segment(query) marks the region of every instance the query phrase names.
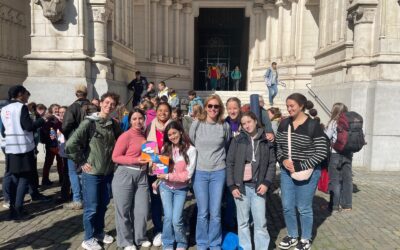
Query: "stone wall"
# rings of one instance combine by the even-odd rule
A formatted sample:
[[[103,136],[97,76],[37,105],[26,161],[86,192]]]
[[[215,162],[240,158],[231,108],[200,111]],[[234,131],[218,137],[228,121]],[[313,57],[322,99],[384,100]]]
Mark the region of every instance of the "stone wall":
[[[400,170],[400,157],[396,149],[400,147],[400,130],[398,129],[397,118],[400,114],[398,107],[400,101],[396,97],[400,92],[400,75],[398,74],[400,67],[400,7],[398,1],[390,0],[355,0],[351,1],[341,0],[335,4],[346,11],[348,17],[340,22],[344,23],[332,22],[329,15],[320,20],[320,44],[316,59],[316,66],[313,75],[313,88],[330,107],[335,102],[343,102],[351,109],[361,114],[365,120],[365,131],[368,144],[361,152],[355,155],[355,165],[359,165],[371,170]],[[320,13],[326,13],[335,14],[331,10],[331,1],[321,0]]]
[[[23,57],[30,49],[30,39],[29,37],[31,20],[30,19],[29,4],[22,1],[0,0],[0,99],[3,99],[7,97],[6,93],[9,86],[16,84],[21,84],[25,79],[27,75],[27,67]]]

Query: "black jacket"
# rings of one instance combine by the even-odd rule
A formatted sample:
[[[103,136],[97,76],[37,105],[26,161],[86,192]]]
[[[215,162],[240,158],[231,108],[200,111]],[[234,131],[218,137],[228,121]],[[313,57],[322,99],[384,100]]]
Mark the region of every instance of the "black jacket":
[[[146,78],[142,76],[140,76],[140,79],[133,79],[127,86],[128,89],[134,91],[133,98],[133,102],[134,106],[138,105],[139,104],[142,97],[142,93],[147,90],[147,87],[148,83]]]
[[[244,184],[243,182],[244,168],[247,158],[247,153],[252,147],[249,135],[242,131],[239,135],[233,138],[230,145],[226,162],[227,166],[227,185],[230,189],[232,191],[237,188],[244,194]],[[255,154],[257,164],[256,164],[257,171],[253,168],[253,179],[254,177],[254,173],[258,173],[256,180],[256,188],[258,188],[262,183],[268,187],[272,184],[276,171],[276,161],[274,144],[268,141],[265,136],[265,132],[262,132],[261,136],[258,140],[259,145]]]
[[[81,98],[77,100],[74,103],[69,106],[65,113],[62,125],[62,130],[63,134],[67,140],[70,136],[71,136],[72,132],[76,130],[78,127],[81,121],[81,109],[82,105],[89,104],[91,102],[87,99]]]

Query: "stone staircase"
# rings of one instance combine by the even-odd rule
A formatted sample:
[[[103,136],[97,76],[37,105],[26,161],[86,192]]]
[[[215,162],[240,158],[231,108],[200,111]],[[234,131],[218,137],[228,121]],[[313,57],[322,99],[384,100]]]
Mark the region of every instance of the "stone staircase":
[[[263,96],[265,103],[265,107],[266,109],[270,108],[268,99],[268,95],[266,91],[264,93],[259,91],[196,91],[197,95],[199,96],[204,100],[209,96],[213,94],[218,94],[221,98],[223,103],[225,104],[227,100],[231,97],[238,97],[241,101],[242,105],[246,104],[250,104],[250,95],[254,94],[258,94]],[[280,91],[274,100],[274,107],[279,107],[283,115],[287,115],[285,100],[287,96],[285,92],[288,91]],[[188,104],[187,95],[187,91],[182,91],[178,93],[181,100],[182,110],[186,111],[186,105]]]

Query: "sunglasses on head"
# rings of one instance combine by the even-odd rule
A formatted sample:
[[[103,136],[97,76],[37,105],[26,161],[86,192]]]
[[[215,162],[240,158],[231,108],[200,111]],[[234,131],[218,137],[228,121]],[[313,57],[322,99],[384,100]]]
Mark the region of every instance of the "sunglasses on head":
[[[213,109],[211,108],[218,109],[220,108],[220,105],[216,104],[218,105],[208,104],[207,107],[209,109]]]

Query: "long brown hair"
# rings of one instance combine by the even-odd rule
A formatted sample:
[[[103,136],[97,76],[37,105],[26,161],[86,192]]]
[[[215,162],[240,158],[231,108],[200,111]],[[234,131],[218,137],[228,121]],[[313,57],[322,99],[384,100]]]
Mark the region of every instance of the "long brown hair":
[[[223,124],[224,122],[224,116],[225,108],[223,103],[219,95],[215,94],[213,94],[207,98],[205,102],[203,111],[201,115],[198,117],[199,121],[204,122],[206,121],[207,117],[207,107],[208,103],[212,100],[217,100],[219,106],[219,113],[217,119],[217,123]]]
[[[333,121],[337,121],[339,118],[340,114],[344,112],[348,112],[348,109],[346,105],[342,103],[335,103],[332,107],[330,121],[327,123],[329,124]]]
[[[188,137],[180,123],[176,121],[171,121],[167,126],[164,131],[164,142],[162,154],[168,156],[169,156],[171,160],[173,157],[173,144],[169,139],[168,135],[168,131],[171,129],[175,129],[180,132],[181,135],[178,147],[180,153],[183,157],[186,163],[189,164],[189,160],[190,160],[187,154],[187,152],[190,147],[191,146],[189,137]]]

